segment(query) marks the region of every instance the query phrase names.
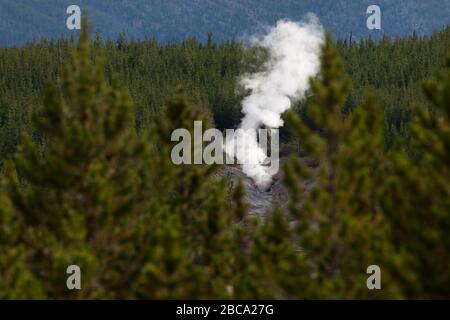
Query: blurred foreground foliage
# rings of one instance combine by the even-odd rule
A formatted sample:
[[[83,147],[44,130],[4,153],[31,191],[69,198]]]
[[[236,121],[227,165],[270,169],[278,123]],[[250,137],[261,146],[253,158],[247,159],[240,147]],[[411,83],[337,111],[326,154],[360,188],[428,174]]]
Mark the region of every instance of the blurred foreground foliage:
[[[424,92],[432,107],[417,106],[409,131],[410,142],[399,141],[386,153],[383,140],[384,117],[377,109],[377,103],[371,94],[348,115],[343,111],[351,88],[350,79],[344,75],[343,64],[329,38],[323,50],[321,77],[311,80],[312,98],[305,110],[309,120],[308,125],[293,111],[287,117],[291,130],[300,136],[303,150],[320,163],[320,170],[314,189],[306,195],[299,182],[312,174],[295,156],[286,166],[284,180],[292,195],[288,214],[275,208],[263,223],[249,216],[242,185],[238,184],[229,195],[226,182],[218,179],[215,166],[174,166],[170,159],[172,129],[187,128],[193,132],[193,120],[212,119],[202,107],[194,107],[181,90],[167,103],[161,121],[138,135],[135,129],[132,103],[129,94],[113,80],[110,86],[105,79],[102,59],[92,60],[87,27],[62,78],[62,90],[48,88],[44,105],[33,117],[33,123],[42,136],[38,141],[25,137],[13,159],[5,164],[0,196],[0,299],[48,298],[57,299],[189,299],[212,298],[226,299],[359,298],[450,298],[450,238],[450,171],[450,57],[438,75],[424,85]],[[66,287],[66,267],[73,264],[81,266],[82,289],[70,291]],[[381,266],[382,290],[368,290],[366,268],[373,264]]]

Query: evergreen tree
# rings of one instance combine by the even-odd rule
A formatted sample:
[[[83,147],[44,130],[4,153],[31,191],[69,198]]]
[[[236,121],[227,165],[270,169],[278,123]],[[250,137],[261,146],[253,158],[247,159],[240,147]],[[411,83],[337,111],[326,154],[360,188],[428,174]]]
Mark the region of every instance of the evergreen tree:
[[[409,266],[416,275],[418,282],[415,286],[405,284],[410,296],[433,298],[448,298],[450,294],[450,275],[448,264],[450,257],[450,242],[448,238],[448,233],[450,229],[450,166],[450,69],[450,57],[446,58],[446,67],[437,73],[434,79],[427,81],[424,85],[425,94],[433,106],[429,111],[425,106],[416,107],[415,111],[416,117],[410,131],[414,153],[418,156],[412,158],[406,156],[402,149],[392,152],[395,163],[396,174],[400,178],[390,183],[391,188],[385,206],[393,211],[389,217],[393,226],[396,230],[394,240],[398,247],[407,252],[414,258]]]
[[[141,250],[135,239],[139,226],[142,200],[138,198],[140,187],[138,171],[143,164],[145,145],[139,141],[133,128],[133,117],[129,95],[115,84],[110,88],[104,80],[101,60],[95,66],[91,63],[87,26],[85,23],[73,62],[65,69],[62,96],[54,89],[49,89],[45,98],[44,107],[36,114],[34,124],[45,135],[47,142],[44,155],[40,153],[39,147],[29,138],[25,139],[14,160],[15,170],[9,169],[7,187],[14,213],[20,221],[17,238],[26,248],[27,269],[39,279],[41,286],[30,288],[30,292],[40,289],[46,297],[76,297],[115,296],[118,292],[107,290],[127,281],[135,271],[127,261]],[[71,264],[79,265],[83,272],[83,290],[70,291],[65,287],[66,269]]]
[[[436,77],[425,85],[426,105],[416,109],[413,126],[407,126],[411,116],[408,105],[419,96],[416,85],[438,61],[430,62],[434,52],[441,54],[448,38],[448,28],[430,39],[383,40],[378,44],[370,40],[348,47],[340,42],[339,49],[348,58],[346,68],[329,36],[322,54],[320,76],[311,80],[311,97],[288,117],[292,132],[300,141],[303,153],[319,165],[314,171],[295,155],[285,169],[284,178],[292,196],[288,213],[277,207],[262,221],[249,216],[242,181],[228,193],[228,183],[217,174],[218,166],[172,164],[171,153],[176,142],[170,140],[173,129],[186,128],[193,138],[194,120],[203,120],[204,129],[218,122],[228,127],[238,117],[234,78],[242,71],[241,58],[257,60],[250,68],[259,69],[258,47],[245,53],[238,43],[216,44],[211,37],[206,47],[191,39],[162,47],[151,41],[137,43],[124,37],[118,42],[103,43],[99,38],[90,46],[86,21],[79,42],[58,86],[46,90],[43,105],[31,116],[44,78],[55,81],[69,48],[68,42],[44,42],[21,49],[0,49],[0,75],[0,106],[2,149],[9,154],[27,133],[14,158],[3,166],[0,187],[0,298],[163,298],[184,299],[213,298],[265,299],[328,298],[449,298],[449,263],[449,161],[450,59]],[[66,267],[79,264],[82,272],[82,290],[69,291],[66,286]],[[382,272],[382,290],[368,290],[366,268],[371,265],[379,265]],[[138,103],[134,110],[129,93],[119,86],[113,71],[118,71]],[[186,92],[181,90],[161,108],[164,97],[180,82],[186,82]],[[30,62],[36,62],[30,75],[21,64],[21,57]],[[313,179],[314,185],[310,192],[302,189],[302,179]],[[434,50],[417,50],[412,58],[406,54],[411,47],[423,48],[428,46]],[[105,59],[91,60],[97,51],[105,51]],[[345,69],[354,77],[356,88],[352,90]],[[405,143],[397,142],[398,134],[408,137]],[[400,60],[393,63],[385,50]],[[377,59],[376,67],[369,67],[371,59]],[[386,141],[395,148],[386,152]],[[413,64],[419,61],[429,61],[418,67]],[[402,77],[392,76],[391,67]],[[145,90],[150,79],[152,90]],[[29,89],[31,93],[16,98]]]
[[[319,170],[314,188],[305,196],[303,190],[299,189],[301,179],[309,178],[312,172],[295,158],[286,167],[285,180],[292,194],[290,212],[298,222],[297,231],[297,240],[301,247],[308,270],[307,275],[309,279],[306,291],[309,297],[322,298],[338,298],[397,297],[401,294],[390,272],[392,267],[398,267],[396,253],[389,241],[390,229],[379,209],[379,200],[383,193],[382,181],[386,175],[381,125],[381,116],[371,98],[349,117],[345,117],[342,111],[347,95],[350,91],[350,80],[343,72],[343,62],[339,57],[328,35],[321,59],[321,74],[319,78],[311,80],[312,98],[308,106],[308,115],[317,130],[313,130],[292,113],[287,118],[296,131],[305,152],[319,161]],[[390,283],[381,290],[368,291],[366,285],[366,268],[372,265],[380,265],[383,270],[384,283]]]

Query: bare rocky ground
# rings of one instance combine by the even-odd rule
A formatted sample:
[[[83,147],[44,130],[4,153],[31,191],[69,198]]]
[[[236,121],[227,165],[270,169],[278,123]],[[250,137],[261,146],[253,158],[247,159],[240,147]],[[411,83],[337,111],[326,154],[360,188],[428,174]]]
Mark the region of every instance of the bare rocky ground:
[[[235,185],[239,178],[244,183],[246,190],[246,199],[250,208],[250,213],[258,216],[263,219],[277,204],[286,214],[290,197],[289,194],[289,190],[283,185],[283,164],[290,160],[285,157],[280,159],[280,168],[278,174],[275,175],[273,179],[273,183],[269,190],[265,191],[259,189],[254,183],[251,178],[247,177],[241,170],[240,166],[234,165],[233,166],[229,165],[225,166],[219,170],[219,176],[230,179],[230,183],[231,187]],[[307,194],[311,189],[314,183],[314,178],[309,181],[300,182],[305,193]],[[300,158],[301,163],[313,169],[313,171],[317,171],[317,166],[315,166],[313,162],[305,158]]]

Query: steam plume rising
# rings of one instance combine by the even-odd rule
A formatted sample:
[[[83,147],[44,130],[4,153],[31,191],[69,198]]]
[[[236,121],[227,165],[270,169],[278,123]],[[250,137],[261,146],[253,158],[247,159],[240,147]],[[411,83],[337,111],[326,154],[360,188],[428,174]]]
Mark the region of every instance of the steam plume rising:
[[[242,101],[242,110],[244,114],[240,127],[242,131],[234,135],[234,142],[237,147],[236,156],[239,162],[243,164],[243,170],[245,174],[251,177],[260,188],[266,188],[270,185],[274,172],[262,164],[267,157],[264,151],[258,144],[256,130],[261,127],[276,128],[283,126],[281,115],[290,108],[292,103],[303,98],[309,86],[309,78],[317,74],[319,70],[320,63],[319,59],[322,45],[324,41],[324,32],[315,15],[310,15],[307,22],[295,22],[281,19],[275,26],[269,30],[268,34],[260,38],[256,37],[252,39],[252,44],[266,48],[269,53],[269,58],[262,71],[257,73],[244,76],[240,80],[245,89],[251,90],[251,94]],[[229,154],[228,141],[225,150]]]

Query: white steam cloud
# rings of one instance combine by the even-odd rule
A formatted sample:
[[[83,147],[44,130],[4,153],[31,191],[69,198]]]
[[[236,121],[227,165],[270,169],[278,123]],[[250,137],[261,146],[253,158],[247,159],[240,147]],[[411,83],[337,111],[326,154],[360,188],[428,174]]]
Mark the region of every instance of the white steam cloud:
[[[252,38],[252,44],[266,48],[269,53],[269,58],[262,71],[254,74],[247,75],[241,78],[241,83],[245,88],[250,90],[251,94],[242,101],[242,111],[245,115],[241,123],[240,128],[234,136],[234,143],[237,147],[236,153],[230,150],[229,140],[224,148],[227,154],[235,154],[246,175],[252,178],[259,187],[264,189],[271,185],[272,177],[276,172],[263,164],[267,157],[262,147],[258,144],[256,130],[264,126],[270,128],[278,128],[283,126],[281,115],[291,107],[292,103],[304,98],[305,93],[309,87],[309,78],[317,74],[320,67],[320,59],[321,48],[324,42],[324,31],[316,16],[311,14],[306,22],[295,22],[281,19],[264,37],[256,37]]]

